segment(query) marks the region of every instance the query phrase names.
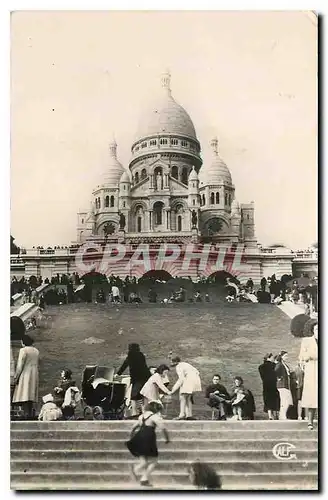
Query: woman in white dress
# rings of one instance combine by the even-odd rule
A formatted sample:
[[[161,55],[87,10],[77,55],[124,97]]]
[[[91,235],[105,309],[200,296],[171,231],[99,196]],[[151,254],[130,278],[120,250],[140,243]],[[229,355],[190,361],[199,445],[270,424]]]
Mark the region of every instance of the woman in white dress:
[[[318,347],[317,343],[318,333],[318,324],[314,320],[311,326],[312,336],[303,338],[302,341],[299,358],[300,362],[304,370],[304,378],[302,398],[301,403],[303,408],[307,408],[308,412],[308,428],[313,431],[313,425],[314,415],[318,407],[318,387],[317,383],[318,367]]]
[[[38,403],[38,388],[39,376],[38,372],[39,352],[33,345],[33,340],[30,336],[26,335],[21,339],[22,348],[20,349],[14,379],[14,383],[15,387],[12,402],[14,403],[18,403],[23,407],[25,418],[31,418],[33,413],[33,403]]]
[[[192,419],[192,405],[193,401],[192,397],[194,392],[201,392],[201,383],[199,371],[189,363],[181,361],[180,357],[175,357],[171,359],[172,366],[176,366],[176,370],[178,377],[178,379],[172,389],[171,394],[180,389],[180,412],[177,420]]]
[[[152,401],[158,401],[160,398],[160,393],[164,393],[170,396],[171,392],[167,388],[165,384],[169,382],[168,378],[169,366],[162,364],[157,368],[155,373],[151,375],[140,391],[140,393],[144,399],[144,405],[146,405]]]

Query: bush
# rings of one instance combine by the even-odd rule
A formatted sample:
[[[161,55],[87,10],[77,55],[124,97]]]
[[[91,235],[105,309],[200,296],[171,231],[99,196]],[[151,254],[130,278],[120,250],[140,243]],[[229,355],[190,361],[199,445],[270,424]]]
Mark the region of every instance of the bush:
[[[299,314],[292,319],[290,327],[290,331],[293,336],[301,338],[305,336],[304,334],[304,330],[305,324],[309,321],[310,317],[307,315],[303,314]]]
[[[317,319],[311,318],[305,323],[303,330],[303,336],[305,337],[309,337],[313,336],[313,327],[318,323]]]

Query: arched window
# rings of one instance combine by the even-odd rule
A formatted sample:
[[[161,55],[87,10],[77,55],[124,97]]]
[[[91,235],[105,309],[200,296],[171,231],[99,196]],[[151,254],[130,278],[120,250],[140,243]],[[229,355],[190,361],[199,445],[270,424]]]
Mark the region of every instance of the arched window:
[[[142,217],[138,216],[137,219],[137,232],[141,232],[142,228]]]
[[[82,217],[81,223],[84,224],[84,219]]]
[[[95,207],[97,211],[98,208],[98,201],[96,197],[95,202]]]
[[[220,199],[219,192],[216,192],[216,204],[219,204],[220,203]]]
[[[229,205],[231,205],[231,195],[230,193],[228,197],[229,199]]]
[[[173,166],[171,170],[171,176],[176,179],[178,179],[178,168],[177,166]]]
[[[193,199],[193,205],[195,205],[195,199]]]
[[[105,207],[109,207],[109,197],[108,194],[105,198]]]
[[[156,146],[157,142],[156,140],[150,140],[150,146]]]
[[[182,230],[182,218],[180,214],[177,219],[177,230],[180,231]]]
[[[135,183],[137,184],[139,181],[139,176],[138,172],[136,172],[135,177]]]
[[[203,203],[202,202],[203,206],[204,206],[206,202],[205,196],[203,193],[202,197],[202,201]]]
[[[98,207],[100,210],[101,206],[101,200],[99,196],[98,198]]]
[[[110,198],[110,207],[114,207],[114,200],[115,202],[114,198],[113,194]]]
[[[188,170],[185,166],[182,171],[181,180],[182,183],[187,185],[188,183]]]
[[[145,168],[143,170],[142,168],[141,175],[141,179],[145,179],[147,176],[147,172]]]
[[[126,206],[126,202],[124,200],[123,202],[123,208],[127,207]]]
[[[164,204],[161,202],[156,202],[153,207],[154,217],[154,221],[155,225],[161,225],[162,223],[162,215]]]
[[[214,193],[212,192],[210,196],[210,203],[213,204],[214,204]]]
[[[225,194],[225,205],[229,204],[228,203],[228,197],[226,192]]]

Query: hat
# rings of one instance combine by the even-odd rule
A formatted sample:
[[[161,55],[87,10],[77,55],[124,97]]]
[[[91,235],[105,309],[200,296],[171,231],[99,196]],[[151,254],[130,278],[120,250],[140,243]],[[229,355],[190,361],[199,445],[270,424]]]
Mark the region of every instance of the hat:
[[[44,396],[43,397],[42,399],[44,403],[53,402],[53,397],[51,393],[48,394]]]

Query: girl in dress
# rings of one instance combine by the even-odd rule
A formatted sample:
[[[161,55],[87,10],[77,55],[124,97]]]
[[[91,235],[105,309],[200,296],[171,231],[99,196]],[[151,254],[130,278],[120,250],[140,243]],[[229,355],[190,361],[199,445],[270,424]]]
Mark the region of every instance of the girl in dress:
[[[308,428],[313,431],[313,425],[314,415],[318,407],[318,387],[317,383],[318,365],[318,347],[317,343],[318,333],[318,324],[316,320],[312,320],[310,323],[310,330],[312,336],[303,338],[302,341],[299,358],[300,362],[304,368],[304,377],[302,397],[301,403],[303,408],[307,408],[308,412]]]
[[[139,458],[139,463],[131,467],[132,474],[135,480],[138,480],[138,475],[140,475],[140,484],[144,486],[152,486],[149,480],[151,474],[157,465],[158,457],[157,439],[156,430],[160,430],[163,432],[166,444],[169,444],[169,436],[160,413],[162,411],[163,407],[161,403],[157,401],[151,401],[145,408],[144,412],[133,427],[131,433],[131,438],[126,444],[132,455]]]
[[[167,365],[161,364],[151,376],[142,388],[140,392],[144,399],[144,405],[146,406],[150,401],[154,401],[159,400],[162,394],[171,395],[171,392],[167,389],[166,384],[169,382],[168,377],[169,368]]]
[[[173,357],[171,361],[172,366],[175,366],[178,377],[177,381],[173,387],[171,393],[172,394],[179,389],[180,391],[180,413],[176,420],[192,419],[192,415],[193,393],[197,392],[201,392],[201,383],[199,371],[189,363],[181,361],[180,357]]]

